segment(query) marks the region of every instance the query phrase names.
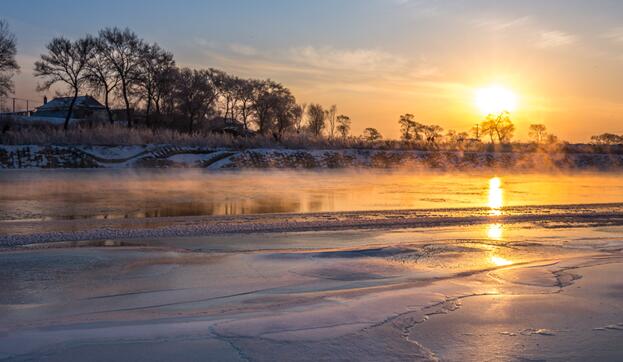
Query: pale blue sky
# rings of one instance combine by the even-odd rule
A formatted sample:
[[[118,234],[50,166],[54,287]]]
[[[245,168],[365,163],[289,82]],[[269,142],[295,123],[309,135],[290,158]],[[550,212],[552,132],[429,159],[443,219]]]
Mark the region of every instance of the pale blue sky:
[[[3,1],[0,17],[7,19],[17,37],[21,74],[16,77],[17,96],[39,99],[32,74],[32,65],[52,36],[61,35],[73,38],[110,26],[129,27],[149,42],[156,41],[174,53],[180,66],[215,67],[244,76],[276,79],[291,87],[300,102],[318,101],[326,105],[337,103],[339,110],[353,117],[356,133],[369,126],[375,126],[390,137],[397,134],[396,120],[401,113],[411,112],[423,121],[457,129],[469,128],[480,116],[472,107],[471,93],[473,88],[491,83],[500,83],[519,92],[521,106],[516,118],[521,136],[528,123],[543,122],[565,138],[581,140],[589,127],[603,131],[623,132],[623,0],[584,1],[576,0],[524,1],[363,0],[273,1],[184,1],[111,0],[107,1],[35,0]]]

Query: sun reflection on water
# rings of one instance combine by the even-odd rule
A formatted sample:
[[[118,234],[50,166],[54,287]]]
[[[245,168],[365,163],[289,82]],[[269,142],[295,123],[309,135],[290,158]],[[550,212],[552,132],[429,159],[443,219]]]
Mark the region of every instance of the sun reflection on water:
[[[501,240],[503,236],[503,228],[502,224],[489,224],[487,227],[486,234],[487,232],[487,237],[492,240]]]
[[[497,216],[501,214],[501,209],[503,206],[503,190],[501,186],[501,179],[498,177],[494,177],[489,180],[488,201],[488,205],[491,210],[489,214]]]
[[[491,256],[490,259],[491,263],[492,263],[497,266],[505,266],[512,265],[513,263],[513,262],[507,259],[497,256]]]

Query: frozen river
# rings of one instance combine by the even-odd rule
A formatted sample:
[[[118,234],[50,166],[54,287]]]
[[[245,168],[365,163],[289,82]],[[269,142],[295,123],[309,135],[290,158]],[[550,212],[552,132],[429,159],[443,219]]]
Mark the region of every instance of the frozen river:
[[[623,180],[616,174],[427,174],[403,172],[205,172],[180,170],[129,172],[131,171],[2,171],[0,178],[0,360],[100,361],[115,360],[217,360],[221,361],[330,360],[384,361],[623,360],[623,283]]]
[[[29,170],[0,172],[0,220],[107,219],[257,214],[272,213],[299,213],[322,212],[486,207],[502,208],[511,206],[577,204],[623,202],[623,178],[616,174],[494,174],[490,173],[458,174],[376,171],[327,171],[323,172],[279,171],[204,172],[197,170],[160,170]]]

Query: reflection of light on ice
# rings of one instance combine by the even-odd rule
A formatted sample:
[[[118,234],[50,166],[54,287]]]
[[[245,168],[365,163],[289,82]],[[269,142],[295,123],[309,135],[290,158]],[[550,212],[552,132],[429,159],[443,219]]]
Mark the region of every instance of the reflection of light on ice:
[[[513,262],[507,259],[500,257],[496,256],[492,256],[491,258],[490,256],[490,261],[497,266],[503,266],[512,265],[513,263]]]
[[[503,232],[503,226],[500,224],[489,224],[487,228],[487,237],[490,239],[495,240],[499,240],[502,238]]]
[[[501,213],[500,209],[503,205],[503,190],[501,187],[501,179],[498,177],[494,177],[489,180],[488,203],[488,205],[491,209],[491,215],[500,215]]]

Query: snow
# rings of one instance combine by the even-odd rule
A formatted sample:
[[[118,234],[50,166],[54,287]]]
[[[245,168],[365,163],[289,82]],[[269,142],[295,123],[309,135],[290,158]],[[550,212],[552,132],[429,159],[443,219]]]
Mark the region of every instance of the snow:
[[[532,153],[475,153],[387,150],[313,150],[291,149],[268,149],[264,148],[244,150],[210,149],[198,147],[166,145],[104,146],[12,146],[0,145],[0,154],[7,153],[10,160],[0,158],[0,168],[22,168],[43,167],[50,164],[56,167],[105,167],[117,168],[124,167],[206,167],[211,170],[227,169],[304,168],[407,168],[413,170],[449,170],[470,171],[476,169],[512,169],[522,171],[597,170],[623,170],[623,154],[554,154]],[[30,158],[21,154],[29,154]]]

